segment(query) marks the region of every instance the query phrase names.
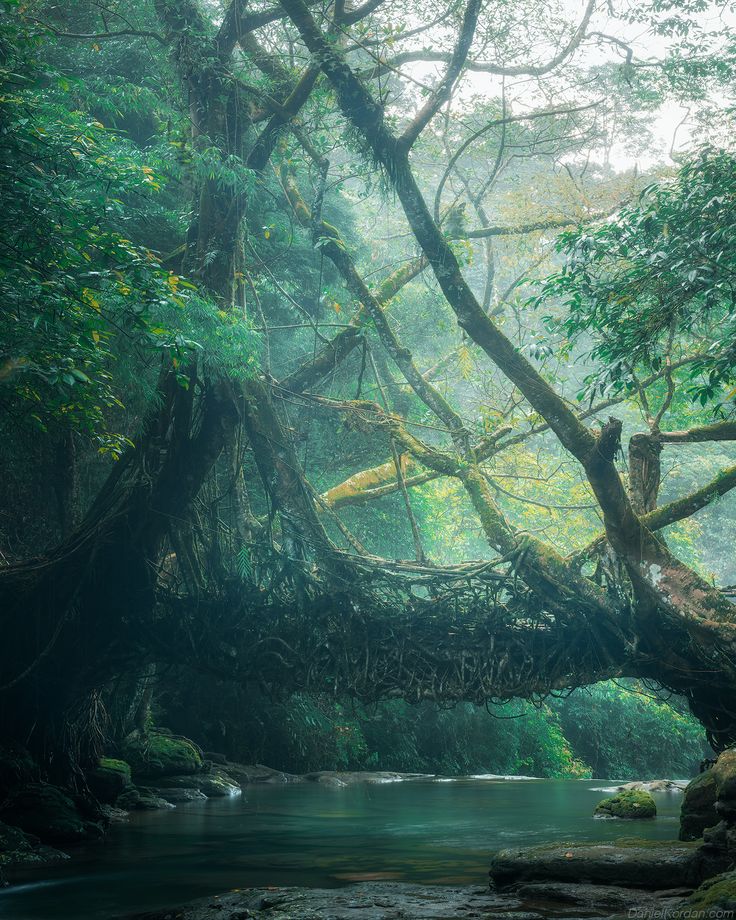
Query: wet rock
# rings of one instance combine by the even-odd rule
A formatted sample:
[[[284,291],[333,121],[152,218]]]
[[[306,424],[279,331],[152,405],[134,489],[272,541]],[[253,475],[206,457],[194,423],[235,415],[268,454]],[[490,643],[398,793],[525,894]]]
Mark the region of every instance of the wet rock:
[[[385,771],[317,771],[303,775],[306,781],[315,782],[325,785],[342,786],[365,783],[366,784],[380,784],[428,778],[426,774],[414,774]]]
[[[618,792],[633,790],[643,791],[651,793],[656,792],[669,792],[678,794],[684,791],[688,784],[687,782],[664,779],[650,781],[635,781],[624,784],[616,788]]]
[[[120,823],[127,823],[129,816],[129,811],[116,807],[112,805],[102,804],[101,810],[106,819],[109,824]]]
[[[692,889],[672,889],[650,892],[637,889],[598,884],[546,882],[525,884],[514,889],[514,894],[528,904],[544,904],[548,906],[553,902],[555,911],[562,910],[568,905],[573,905],[577,908],[597,913],[630,911],[634,908],[649,914],[667,909],[672,909],[679,905],[683,897],[692,893]]]
[[[224,766],[227,764],[227,757],[223,754],[213,752],[206,751],[204,754],[204,758],[212,763]]]
[[[102,803],[111,804],[132,784],[131,771],[130,767],[125,761],[109,758],[102,758],[97,767],[86,772],[85,776],[88,787],[94,796]]]
[[[710,771],[713,775],[716,785],[717,794],[716,799],[716,811],[720,817],[725,819],[731,824],[736,822],[736,748],[724,751],[720,754],[715,764]]]
[[[126,790],[116,801],[116,807],[127,811],[136,810],[145,810],[168,809],[173,808],[174,804],[159,796],[153,789],[146,787],[138,787],[132,786]]]
[[[151,791],[153,795],[160,798],[173,805],[183,804],[195,801],[206,801],[207,796],[198,789],[194,788],[153,788]]]
[[[718,914],[723,917],[723,912],[736,912],[736,872],[731,871],[707,880],[695,891],[675,916],[692,917],[708,917],[709,913]]]
[[[10,826],[0,822],[0,871],[5,867],[17,865],[40,863],[45,863],[68,859],[68,855],[56,849],[42,844],[38,837],[24,832],[18,828]]]
[[[44,842],[57,843],[71,843],[102,836],[103,828],[101,823],[85,819],[75,802],[59,788],[45,783],[29,783],[11,793],[0,812],[0,819],[38,837]]]
[[[489,874],[493,883],[500,887],[524,883],[553,881],[578,882],[654,890],[696,885],[701,881],[695,845],[681,842],[629,840],[624,839],[612,844],[559,844],[501,850],[493,857]]]
[[[228,761],[224,768],[229,777],[242,786],[261,783],[274,784],[297,783],[304,782],[303,777],[270,768],[260,764],[250,765]]]
[[[203,767],[203,760],[199,750],[194,743],[187,739],[171,736],[161,732],[151,732],[145,735],[140,735],[128,740],[123,747],[124,758],[130,765],[134,779],[138,782],[141,777],[156,777],[199,773]]]
[[[456,888],[384,882],[371,882],[333,890],[292,888],[276,889],[245,889],[214,897],[204,898],[178,908],[138,915],[137,920],[259,920],[372,920],[453,920],[460,917],[464,920],[491,920],[497,916],[506,920],[541,920],[541,914],[532,910],[527,910],[517,898],[497,895],[486,890],[468,887]]]
[[[654,818],[656,814],[656,804],[651,794],[645,791],[634,789],[630,789],[603,800],[596,807],[594,813],[595,817],[605,817],[625,819],[633,819]]]
[[[208,774],[203,774],[197,778],[197,787],[201,793],[208,797],[224,797],[238,795],[242,792],[239,784],[233,781],[231,777],[221,771],[216,771]]]
[[[684,841],[697,839],[702,837],[704,830],[717,824],[719,820],[716,810],[716,777],[712,770],[707,770],[691,781],[685,789],[680,816],[680,824],[679,839]]]
[[[212,772],[181,776],[165,776],[157,780],[155,785],[159,789],[195,789],[206,797],[223,797],[241,794],[241,786],[235,782],[231,776],[220,770],[216,770]]]

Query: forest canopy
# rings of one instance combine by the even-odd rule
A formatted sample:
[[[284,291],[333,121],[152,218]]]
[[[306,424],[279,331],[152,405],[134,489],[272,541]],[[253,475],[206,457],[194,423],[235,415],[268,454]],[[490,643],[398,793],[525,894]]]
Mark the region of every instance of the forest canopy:
[[[537,769],[550,775],[637,769],[618,759],[592,709],[630,713],[632,731],[676,735],[685,771],[703,751],[699,722],[716,750],[736,741],[734,584],[736,392],[736,154],[732,142],[735,37],[730,9],[703,2],[588,3],[488,2],[346,2],[178,0],[43,2],[0,0],[0,457],[0,618],[0,717],[9,735],[50,770],[68,774],[120,740],[161,720],[241,756],[265,745],[292,770],[323,749],[341,766],[375,765],[409,723],[416,728],[405,769],[479,768],[468,727],[486,711],[528,713],[524,730],[479,728],[485,748],[507,744],[509,770]],[[463,742],[434,758],[420,747],[441,723],[445,738],[467,727]],[[568,691],[610,679],[655,698],[647,710],[609,683],[561,701]],[[293,726],[290,742],[265,738],[262,724]],[[541,756],[532,764],[524,751],[524,731]]]

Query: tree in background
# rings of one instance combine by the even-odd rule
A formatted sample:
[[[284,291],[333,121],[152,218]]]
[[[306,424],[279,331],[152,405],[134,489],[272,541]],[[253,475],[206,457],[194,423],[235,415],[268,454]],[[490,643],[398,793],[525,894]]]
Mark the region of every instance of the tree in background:
[[[616,144],[635,146],[642,119],[690,84],[704,114],[731,72],[727,36],[700,35],[686,9],[663,21],[653,9],[636,13],[670,40],[664,61],[641,62],[624,38],[597,30],[593,0],[573,25],[546,3],[487,14],[480,0],[446,10],[427,3],[404,23],[391,0],[317,9],[295,0],[260,6],[156,0],[129,11],[117,7],[4,3],[3,74],[7,112],[2,218],[23,229],[5,239],[1,280],[10,306],[2,321],[2,402],[21,454],[5,448],[8,504],[0,584],[5,647],[0,710],[7,732],[62,776],[96,753],[105,716],[118,734],[144,730],[151,692],[182,664],[248,687],[371,699],[506,701],[627,675],[656,681],[684,695],[717,747],[733,741],[733,607],[726,587],[711,583],[689,527],[660,536],[736,485],[733,463],[660,501],[661,460],[685,444],[733,441],[732,154],[723,146],[642,190],[640,176],[611,167]],[[548,770],[577,770],[557,723],[547,720]],[[57,510],[50,526],[28,527],[27,508],[40,512],[51,481]],[[604,415],[615,405],[631,429],[627,476],[619,470],[624,420]],[[605,67],[588,59],[597,46],[614,55]],[[555,36],[547,58],[526,53]],[[558,252],[550,243],[558,231],[573,226]],[[531,303],[533,279],[551,277]]]

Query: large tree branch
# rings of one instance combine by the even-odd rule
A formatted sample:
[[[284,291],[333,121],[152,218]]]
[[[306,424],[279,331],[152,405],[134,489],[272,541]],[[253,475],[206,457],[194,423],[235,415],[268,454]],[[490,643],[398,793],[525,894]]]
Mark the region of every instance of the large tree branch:
[[[736,464],[722,470],[710,481],[687,495],[673,501],[642,516],[643,523],[653,532],[659,530],[690,517],[736,487]],[[601,535],[570,557],[572,563],[579,565],[599,553],[606,545],[606,535]]]
[[[395,333],[383,309],[383,303],[371,292],[358,272],[336,228],[321,220],[315,228],[311,211],[301,196],[294,180],[283,168],[280,173],[283,188],[298,220],[303,227],[311,228],[321,249],[337,268],[350,291],[365,308],[373,321],[382,343],[416,394],[448,427],[455,440],[465,448],[467,444],[467,433],[461,418],[438,391],[424,378],[414,362],[411,352],[402,345]],[[407,277],[409,273],[405,271],[402,276]]]
[[[450,59],[445,75],[433,93],[426,101],[406,128],[400,138],[401,145],[408,150],[414,143],[427,125],[449,98],[453,87],[460,74],[467,57],[474,36],[481,4],[480,0],[469,0],[466,7],[459,37],[454,51]]]
[[[586,35],[588,26],[598,0],[589,0],[580,23],[568,42],[548,61],[543,64],[504,65],[488,62],[466,60],[464,66],[468,70],[502,76],[542,76],[554,70],[576,50]],[[393,71],[404,63],[427,62],[450,63],[453,57],[450,53],[427,48],[402,52],[394,56],[390,61],[382,62],[361,76],[371,79],[381,76],[389,70]]]
[[[657,433],[658,439],[663,442],[674,443],[694,443],[712,441],[725,441],[736,440],[736,420],[725,420],[713,424],[694,427],[690,429],[674,431],[661,431]]]

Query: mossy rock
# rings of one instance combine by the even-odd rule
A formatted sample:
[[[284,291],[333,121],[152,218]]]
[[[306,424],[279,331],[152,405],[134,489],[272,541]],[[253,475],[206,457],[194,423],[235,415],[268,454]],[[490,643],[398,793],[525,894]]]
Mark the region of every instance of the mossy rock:
[[[192,774],[200,772],[203,766],[203,761],[199,751],[192,741],[181,738],[175,738],[159,732],[153,732],[143,736],[138,737],[126,743],[123,750],[124,758],[130,765],[134,778],[147,777],[156,777],[181,774]]]
[[[613,796],[602,800],[596,807],[594,813],[595,817],[605,817],[625,819],[643,819],[654,818],[657,812],[655,800],[650,793],[640,790],[631,789],[620,792]]]
[[[538,846],[500,850],[492,856],[489,874],[494,884],[501,888],[529,882],[578,882],[655,890],[694,885],[699,883],[696,845],[674,841],[644,841],[633,839],[623,839],[610,843],[557,843]]]
[[[169,809],[175,807],[174,804],[166,800],[157,794],[157,791],[146,787],[139,788],[134,786],[130,786],[119,796],[115,803],[115,807],[126,811],[139,810],[146,810]]]
[[[69,858],[66,854],[42,844],[36,836],[28,834],[19,829],[0,822],[0,869],[9,866],[39,863],[45,863]]]
[[[101,802],[108,804],[114,803],[117,799],[132,782],[130,766],[124,761],[111,758],[102,758],[97,767],[86,773],[86,780],[89,788],[93,795]]]
[[[694,916],[707,917],[711,911],[723,917],[723,912],[736,911],[736,872],[732,871],[714,877],[705,881],[689,898],[675,916],[694,917]]]
[[[71,843],[102,836],[103,831],[102,826],[92,821],[85,820],[74,801],[59,788],[45,783],[30,783],[13,792],[9,796],[0,813],[0,818],[6,822],[51,843]]]
[[[721,752],[715,764],[711,769],[716,785],[716,811],[721,818],[725,818],[731,824],[736,823],[736,747]]]
[[[707,770],[692,780],[686,788],[681,809],[679,840],[694,840],[702,837],[704,830],[717,824],[719,819],[716,809],[717,785],[715,775],[712,770]]]
[[[237,795],[242,791],[240,785],[224,772],[219,770],[215,770],[207,773],[202,773],[195,776],[190,775],[178,776],[163,776],[155,785],[162,789],[197,789],[207,797],[223,797]]]

